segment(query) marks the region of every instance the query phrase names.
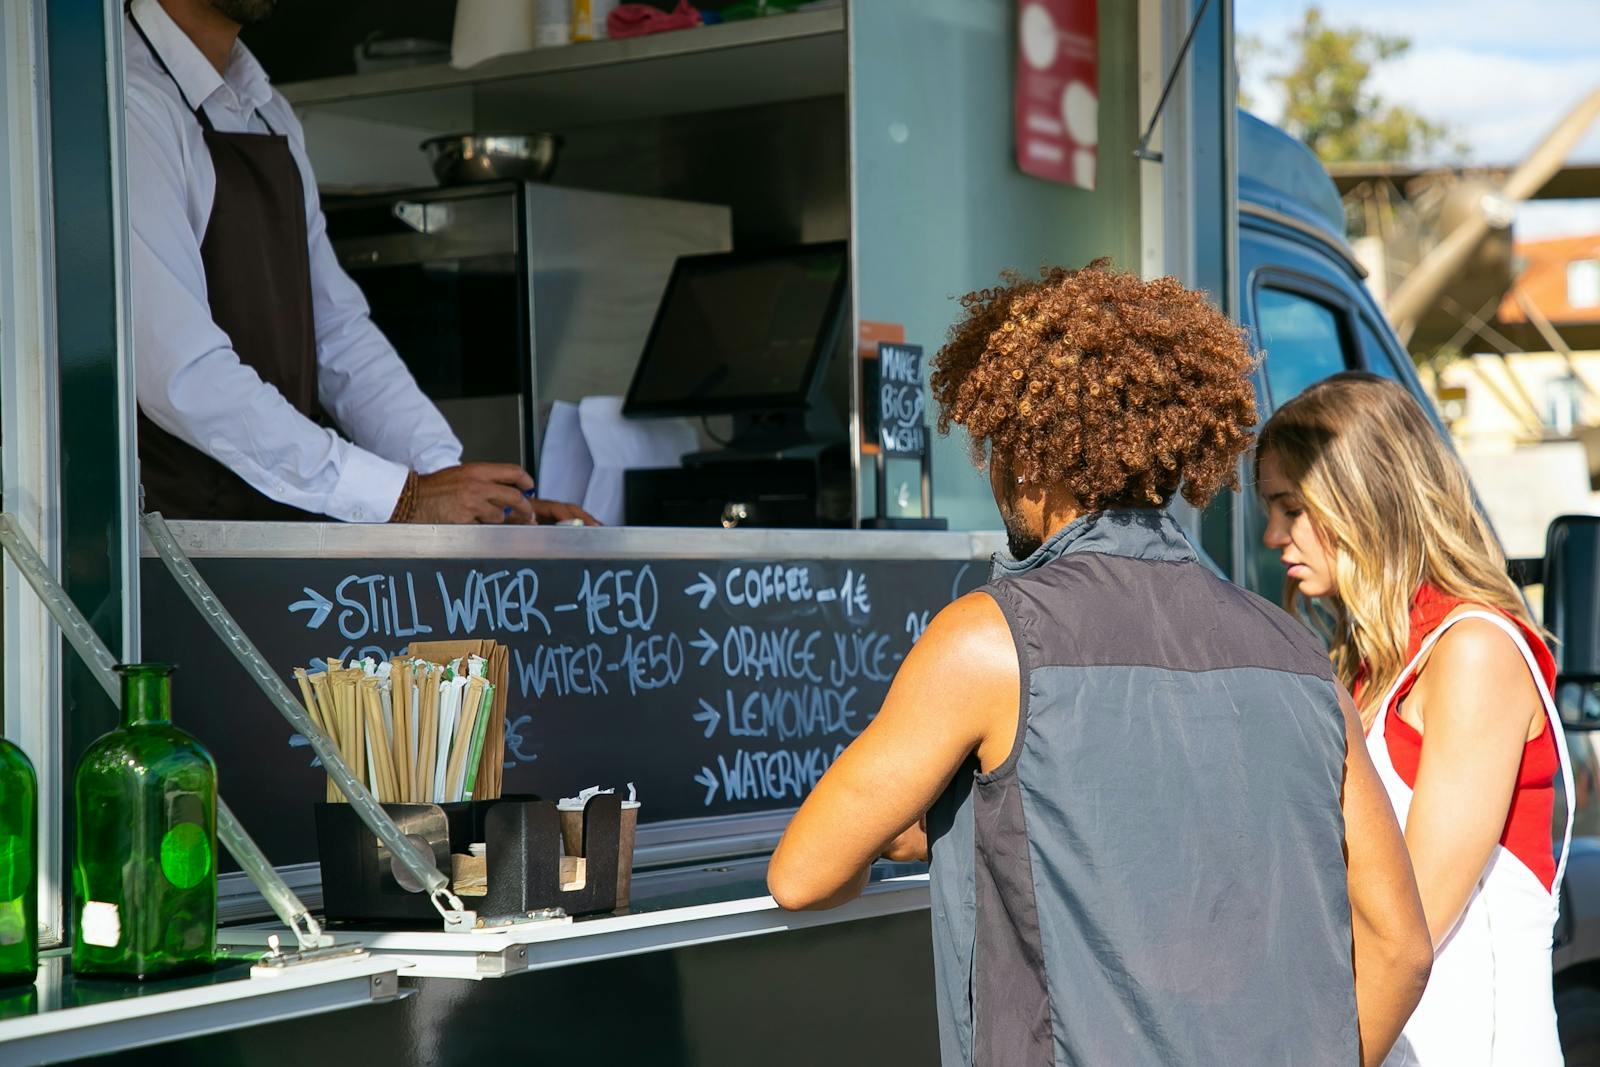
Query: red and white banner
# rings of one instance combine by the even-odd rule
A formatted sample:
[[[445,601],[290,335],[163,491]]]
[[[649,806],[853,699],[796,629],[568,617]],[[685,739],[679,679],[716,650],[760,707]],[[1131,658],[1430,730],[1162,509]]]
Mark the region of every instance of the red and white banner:
[[[1095,188],[1098,135],[1098,71],[1097,0],[1018,0],[1018,56],[1014,106],[1016,154],[1020,169],[1030,175],[1087,189]]]

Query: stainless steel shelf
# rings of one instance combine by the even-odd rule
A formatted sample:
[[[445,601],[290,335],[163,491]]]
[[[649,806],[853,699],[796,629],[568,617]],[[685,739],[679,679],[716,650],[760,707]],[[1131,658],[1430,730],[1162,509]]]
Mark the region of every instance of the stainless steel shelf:
[[[64,961],[59,953],[42,959],[34,991],[36,1007],[0,1021],[0,1063],[17,1067],[112,1054],[129,1049],[206,1034],[389,1001],[405,995],[398,985],[397,969],[405,962],[391,958],[373,957],[308,964],[266,977],[244,977],[216,984],[187,985],[181,980],[148,983],[123,998],[101,989],[86,999],[63,998]],[[8,1006],[13,1011],[20,993],[12,992]]]
[[[558,129],[631,119],[843,94],[846,88],[845,15],[842,6],[628,39],[590,42],[496,57],[462,71],[443,64],[372,74],[335,77],[278,86],[296,109],[328,109],[376,119],[414,117],[418,106],[467,93],[479,128],[500,124]]]

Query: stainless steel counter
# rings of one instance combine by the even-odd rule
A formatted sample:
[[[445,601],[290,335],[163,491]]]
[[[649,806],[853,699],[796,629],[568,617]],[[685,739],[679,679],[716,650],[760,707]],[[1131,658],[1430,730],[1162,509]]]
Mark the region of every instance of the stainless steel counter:
[[[549,921],[492,931],[455,934],[432,931],[339,930],[338,937],[361,942],[376,958],[388,960],[407,977],[479,980],[648,953],[668,952],[698,945],[790,932],[928,909],[928,875],[910,875],[873,881],[858,899],[828,911],[789,912],[782,910],[764,890],[765,858],[728,865],[733,878],[725,886],[702,884],[625,914],[590,917],[579,921]],[[287,931],[276,924],[219,929],[219,942],[238,950],[262,949],[270,936],[288,937]],[[698,872],[683,872],[691,881]]]
[[[174,521],[169,524],[185,550],[194,557],[401,558],[456,559],[484,558],[629,559],[985,560],[1005,545],[1002,531],[971,532],[650,528],[632,527],[611,528],[387,525],[370,524]],[[152,556],[154,551],[144,542],[143,555]]]

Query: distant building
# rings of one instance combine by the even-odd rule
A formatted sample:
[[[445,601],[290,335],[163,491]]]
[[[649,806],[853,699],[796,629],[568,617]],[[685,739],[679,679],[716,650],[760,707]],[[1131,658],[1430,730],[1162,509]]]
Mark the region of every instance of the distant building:
[[[1600,234],[1533,241],[1516,241],[1512,215],[1503,213],[1430,308],[1417,319],[1408,347],[1426,364],[1423,375],[1508,553],[1519,558],[1541,555],[1547,523],[1563,513],[1600,512]],[[1329,166],[1345,204],[1349,237],[1375,297],[1382,303],[1425,253],[1464,219],[1486,216],[1486,200],[1497,195],[1512,167],[1438,169],[1381,163],[1350,163]],[[1600,163],[1568,163],[1533,195],[1537,199],[1587,199],[1600,197]],[[1440,355],[1453,352],[1461,356],[1441,366]]]
[[[1553,348],[1552,342],[1515,301],[1518,290],[1533,301],[1559,332],[1562,344],[1575,351],[1600,350],[1600,235],[1541,241],[1516,241],[1513,211],[1498,210],[1489,217],[1490,230],[1432,307],[1419,318],[1408,344],[1414,355],[1427,359],[1442,346],[1464,352],[1534,352]],[[1340,163],[1327,166],[1345,203],[1348,236],[1369,277],[1368,284],[1381,304],[1429,249],[1466,218],[1485,217],[1513,169],[1513,165],[1439,168],[1393,163]],[[1545,201],[1600,200],[1600,162],[1568,162],[1528,199]]]
[[[1600,324],[1600,234],[1533,241],[1517,241],[1514,247],[1514,260],[1522,268],[1516,284],[1558,330],[1563,326]],[[1510,323],[1525,323],[1529,318],[1513,297],[1509,294],[1499,308],[1500,321]]]

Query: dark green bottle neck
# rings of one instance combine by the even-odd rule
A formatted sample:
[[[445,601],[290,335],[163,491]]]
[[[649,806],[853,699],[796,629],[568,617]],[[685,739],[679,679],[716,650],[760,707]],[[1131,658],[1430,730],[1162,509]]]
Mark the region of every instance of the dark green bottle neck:
[[[170,699],[170,677],[165,673],[125,671],[123,675],[123,722],[128,726],[155,723],[167,723],[171,722]]]

